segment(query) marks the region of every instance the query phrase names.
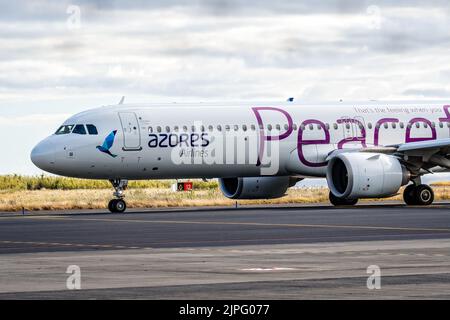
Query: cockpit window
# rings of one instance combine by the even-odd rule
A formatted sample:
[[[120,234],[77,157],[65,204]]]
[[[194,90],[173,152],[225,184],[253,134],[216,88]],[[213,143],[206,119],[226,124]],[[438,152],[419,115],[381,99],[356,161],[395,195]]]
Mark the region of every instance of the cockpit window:
[[[86,135],[87,134],[84,125],[78,124],[78,126],[77,124],[72,132],[74,134]]]
[[[58,135],[69,134],[71,133],[74,126],[75,125],[64,125],[62,126],[57,130],[55,134]]]
[[[93,124],[90,124],[86,125],[88,131],[90,135],[98,135],[98,131],[96,127],[97,126],[91,125]]]

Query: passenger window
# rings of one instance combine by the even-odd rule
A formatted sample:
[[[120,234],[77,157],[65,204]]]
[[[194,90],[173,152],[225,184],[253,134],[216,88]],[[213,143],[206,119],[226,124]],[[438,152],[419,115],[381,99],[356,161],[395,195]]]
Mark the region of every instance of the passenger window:
[[[308,130],[313,130],[314,129],[313,124],[309,124],[308,128],[310,129]]]
[[[217,129],[219,132],[223,130],[222,129],[221,125],[217,125]]]
[[[404,127],[404,123],[402,122],[400,122],[400,128],[403,129]]]
[[[211,133],[213,131],[213,127],[214,126],[210,125],[209,124],[208,129]]]
[[[385,129],[388,129],[388,123],[384,123],[384,125],[383,125]]]
[[[243,125],[242,127],[243,131],[247,131],[247,125]]]
[[[281,129],[281,128],[280,124],[276,124],[276,128],[279,132]]]
[[[372,129],[372,123],[369,122],[368,125],[368,129]]]
[[[84,125],[80,125],[80,123],[78,126],[77,124],[72,132],[74,134],[86,135],[87,133],[85,128]]]
[[[440,129],[441,128],[443,128],[443,123],[441,121],[439,124]]]
[[[74,126],[75,125],[64,125],[60,127],[55,133],[56,135],[60,135],[69,134],[71,133]]]
[[[333,127],[336,131],[338,129],[338,125],[335,123],[333,123]]]
[[[416,128],[420,128],[420,123],[418,122],[416,122]]]
[[[157,126],[157,131],[159,134],[162,130],[161,126]]]
[[[298,127],[297,128],[297,124],[293,124],[293,130],[296,131]]]
[[[252,123],[251,128],[251,130],[254,131],[256,130],[255,124],[254,126]]]
[[[93,124],[89,124],[87,125],[86,125],[89,135],[98,135],[98,131],[96,127],[97,126],[91,125]]]
[[[392,124],[392,128],[395,129],[396,129],[397,125],[396,127],[396,123],[393,122]]]
[[[153,129],[154,128],[150,127],[149,126],[148,131],[150,134],[153,133]]]
[[[170,127],[169,126],[165,126],[167,127],[165,128],[167,133],[170,133]]]
[[[273,127],[272,127],[271,123],[270,125],[269,123],[267,127],[268,131],[271,131]]]

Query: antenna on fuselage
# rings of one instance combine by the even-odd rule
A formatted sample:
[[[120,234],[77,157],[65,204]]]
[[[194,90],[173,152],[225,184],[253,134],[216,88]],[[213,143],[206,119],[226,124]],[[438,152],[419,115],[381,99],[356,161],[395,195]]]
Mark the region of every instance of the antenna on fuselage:
[[[123,104],[125,100],[125,96],[122,96],[122,97],[119,103],[118,104],[118,105],[122,105]]]

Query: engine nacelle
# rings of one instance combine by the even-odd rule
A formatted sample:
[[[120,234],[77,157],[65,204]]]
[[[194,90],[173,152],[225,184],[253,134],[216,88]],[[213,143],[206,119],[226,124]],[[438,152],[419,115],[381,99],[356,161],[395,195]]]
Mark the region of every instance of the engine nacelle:
[[[350,199],[387,197],[396,194],[402,185],[408,184],[410,178],[410,173],[400,162],[397,158],[388,155],[375,153],[351,152],[338,154],[329,161],[327,171],[327,179],[328,185],[331,191],[336,197]]]
[[[288,188],[293,186],[300,179],[293,178],[288,176],[276,177],[247,177],[225,178],[219,179],[219,185],[222,192],[227,198],[234,199],[269,199],[278,198],[284,196]]]

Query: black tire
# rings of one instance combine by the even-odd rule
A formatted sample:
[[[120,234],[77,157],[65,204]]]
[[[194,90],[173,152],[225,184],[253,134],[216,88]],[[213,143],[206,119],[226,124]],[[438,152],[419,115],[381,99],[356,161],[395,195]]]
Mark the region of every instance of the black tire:
[[[127,206],[125,201],[121,199],[114,199],[110,201],[108,205],[108,208],[111,213],[122,213],[126,211]]]
[[[120,199],[115,202],[115,212],[118,213],[122,213],[126,211],[127,206],[125,201],[121,199]]]
[[[335,206],[351,206],[355,205],[358,201],[358,199],[345,199],[337,197],[330,191],[329,194],[329,199],[332,205],[333,204]]]
[[[116,201],[118,200],[115,199],[111,200],[108,204],[108,208],[111,213],[115,213],[114,209],[115,207],[115,201]]]
[[[434,200],[434,193],[432,189],[432,188],[427,185],[420,185],[416,187],[416,200],[418,205],[427,206],[432,204]]]
[[[345,205],[347,205],[352,206],[357,204],[359,200],[360,199],[345,199]]]
[[[417,187],[413,184],[412,185],[408,185],[405,189],[403,193],[403,197],[404,201],[407,205],[418,205],[416,191],[417,191]]]

